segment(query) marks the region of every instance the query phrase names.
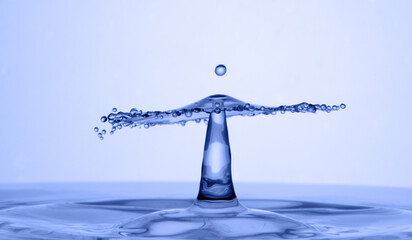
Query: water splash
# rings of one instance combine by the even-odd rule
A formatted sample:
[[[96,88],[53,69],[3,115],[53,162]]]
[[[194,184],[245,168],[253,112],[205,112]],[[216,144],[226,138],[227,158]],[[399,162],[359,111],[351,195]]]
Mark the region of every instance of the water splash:
[[[119,225],[119,232],[124,236],[146,238],[189,239],[218,239],[241,238],[256,236],[260,238],[279,238],[279,236],[290,238],[305,238],[322,236],[316,228],[304,223],[273,212],[251,209],[244,206],[239,202],[236,196],[232,179],[231,164],[231,155],[226,118],[236,116],[274,115],[278,112],[283,113],[289,112],[294,113],[315,113],[319,111],[329,112],[338,110],[347,107],[343,104],[331,106],[305,103],[287,106],[270,107],[246,103],[226,95],[213,95],[182,108],[166,111],[149,111],[145,112],[133,109],[128,112],[111,113],[106,117],[112,126],[111,134],[118,129],[125,127],[136,127],[142,125],[146,128],[158,125],[174,124],[178,123],[184,126],[189,121],[199,122],[202,120],[208,124],[205,143],[198,197],[189,208],[158,211]],[[103,130],[97,135],[103,140]]]
[[[304,102],[299,104],[292,105],[270,106],[266,106],[247,103],[226,95],[219,94],[207,97],[194,103],[181,108],[165,111],[144,111],[133,108],[128,112],[117,111],[115,107],[112,113],[101,117],[101,121],[110,123],[112,126],[111,134],[125,127],[131,128],[144,126],[146,129],[157,125],[178,124],[184,126],[187,122],[192,121],[198,123],[202,121],[207,122],[210,113],[214,112],[217,113],[224,111],[227,117],[242,116],[273,115],[278,113],[285,114],[286,112],[295,113],[315,113],[319,111],[330,113],[331,112],[346,108],[346,104],[334,105],[333,106],[322,104],[312,104]]]

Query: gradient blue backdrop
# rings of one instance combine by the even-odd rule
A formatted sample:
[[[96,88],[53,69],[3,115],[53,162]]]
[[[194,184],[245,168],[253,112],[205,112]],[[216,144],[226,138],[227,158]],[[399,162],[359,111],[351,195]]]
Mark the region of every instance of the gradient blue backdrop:
[[[108,113],[113,106],[124,111],[134,107],[146,110],[163,110],[180,107],[212,94],[223,93],[248,102],[269,105],[292,104],[303,102],[335,104],[346,103],[348,109],[331,114],[288,114],[271,117],[233,118],[228,120],[232,152],[234,181],[375,185],[412,187],[411,123],[412,119],[412,1],[238,1],[99,1],[60,0],[16,1],[0,0],[0,182],[111,181],[199,181],[206,126],[194,124],[156,127],[151,129],[125,129],[100,142],[92,128],[105,126],[99,123],[100,116]],[[228,67],[227,75],[221,77],[214,76],[214,67],[221,62]]]

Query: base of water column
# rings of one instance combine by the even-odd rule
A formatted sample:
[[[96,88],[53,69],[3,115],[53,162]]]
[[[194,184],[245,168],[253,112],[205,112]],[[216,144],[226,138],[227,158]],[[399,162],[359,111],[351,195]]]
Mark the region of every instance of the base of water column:
[[[119,226],[119,232],[121,235],[138,239],[282,239],[311,238],[321,235],[315,228],[287,217],[272,212],[247,208],[238,203],[235,207],[229,202],[222,201],[221,203],[199,204],[195,203],[187,209],[174,209],[159,211],[143,216]]]

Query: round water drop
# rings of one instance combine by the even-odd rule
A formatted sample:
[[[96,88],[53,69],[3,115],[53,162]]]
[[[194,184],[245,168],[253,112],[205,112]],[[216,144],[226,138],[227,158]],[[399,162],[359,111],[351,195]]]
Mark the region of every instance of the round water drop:
[[[106,134],[106,130],[103,129],[102,132],[103,135]]]
[[[110,131],[110,135],[113,135],[114,133],[114,131]]]
[[[346,107],[346,105],[342,103],[340,106],[341,109],[345,109]]]
[[[133,115],[137,115],[139,112],[136,108],[132,108],[130,111],[131,114]]]
[[[103,116],[100,118],[101,122],[106,122],[107,121],[107,117],[105,116]]]
[[[117,112],[117,108],[113,108],[112,111],[113,112]]]
[[[104,137],[102,135],[102,133],[98,133],[98,137],[100,138]]]
[[[149,128],[149,124],[145,123],[147,124],[144,124],[144,128],[148,129]]]
[[[222,64],[221,64],[217,66],[216,65],[215,71],[216,75],[221,76],[223,76],[226,72],[227,71],[226,67]]]
[[[122,125],[117,125],[117,129],[120,129],[118,130],[122,129]]]
[[[99,130],[98,126],[97,128],[96,126],[94,129],[95,132],[98,132]]]
[[[193,111],[189,110],[185,112],[185,116],[188,118],[190,118],[192,116],[192,112]]]
[[[200,123],[201,119],[195,119],[196,124],[197,123]]]

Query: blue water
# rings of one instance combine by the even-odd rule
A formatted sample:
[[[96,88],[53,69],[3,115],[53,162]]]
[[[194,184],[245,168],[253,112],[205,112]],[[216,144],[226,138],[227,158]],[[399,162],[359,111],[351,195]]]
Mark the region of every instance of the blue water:
[[[0,240],[36,239],[49,240],[66,239],[97,240],[120,239],[146,239],[138,237],[129,237],[120,226],[142,216],[165,209],[182,209],[190,207],[194,202],[193,197],[198,189],[198,183],[167,183],[102,183],[40,184],[0,184]],[[305,238],[323,240],[329,239],[374,240],[412,239],[412,189],[402,188],[336,186],[318,185],[274,184],[256,184],[238,183],[235,188],[244,207],[264,210],[283,215],[316,228],[322,236]],[[267,237],[252,237],[239,239],[272,239],[276,238],[291,239],[290,230]],[[165,236],[149,239],[171,239],[172,237]],[[224,238],[217,236],[212,239],[236,239],[236,237]],[[240,224],[235,223],[231,226],[236,229]]]
[[[133,237],[141,239],[165,238],[170,239],[245,239],[268,238],[312,238],[325,236],[320,229],[312,225],[277,212],[250,208],[241,203],[237,197],[232,179],[231,164],[231,155],[226,118],[236,116],[275,115],[279,112],[315,113],[319,111],[330,112],[346,108],[344,104],[331,106],[305,103],[287,106],[271,107],[246,103],[229,96],[220,94],[207,97],[185,107],[168,111],[149,111],[145,112],[133,109],[128,112],[119,112],[114,108],[108,116],[102,116],[100,120],[111,124],[111,134],[124,127],[136,127],[142,125],[147,128],[159,125],[165,125],[179,123],[184,126],[186,122],[193,121],[198,122],[203,121],[208,124],[205,142],[198,196],[189,207],[183,208],[162,210],[141,216],[119,225],[118,230],[122,236]],[[226,67],[219,65],[216,69],[216,75],[224,75]],[[98,133],[98,137],[103,140],[107,130],[103,129]]]
[[[215,70],[215,74],[218,76],[222,76],[226,74],[227,69],[225,65],[221,64],[217,66],[216,66]]]
[[[180,124],[183,126],[188,122],[193,121],[197,123],[203,121],[207,123],[210,113],[214,112],[217,113],[224,111],[227,117],[242,116],[248,116],[250,117],[260,115],[277,115],[278,113],[285,114],[286,112],[293,113],[315,113],[319,111],[328,113],[346,108],[345,104],[336,105],[316,104],[312,104],[304,102],[299,104],[292,105],[270,106],[266,106],[247,103],[226,95],[218,94],[207,97],[196,102],[180,108],[164,111],[144,111],[133,108],[128,112],[123,112],[113,108],[112,112],[106,116],[102,116],[100,119],[103,123],[107,122],[111,124],[110,133],[111,134],[125,127],[131,127],[129,128],[140,127],[149,128],[157,125]],[[98,137],[103,140],[105,133],[99,131]]]

